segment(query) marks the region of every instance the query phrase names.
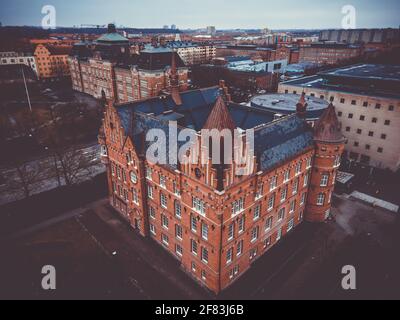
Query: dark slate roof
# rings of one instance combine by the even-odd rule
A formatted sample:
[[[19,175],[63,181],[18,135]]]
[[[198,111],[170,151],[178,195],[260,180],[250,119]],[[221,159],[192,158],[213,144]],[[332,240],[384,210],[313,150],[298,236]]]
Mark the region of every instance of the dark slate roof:
[[[156,128],[163,130],[167,136],[167,149],[168,147],[168,120],[177,119],[179,125],[178,132],[186,127],[199,131],[203,128],[220,94],[220,87],[213,87],[203,89],[181,92],[182,105],[176,105],[170,95],[143,100],[117,106],[117,111],[121,120],[122,125],[127,133],[133,138],[135,144],[139,149],[148,147],[148,144],[143,145],[144,141],[143,136],[149,129]],[[228,102],[227,107],[236,127],[243,129],[255,128],[255,151],[260,161],[260,170],[267,170],[292,157],[303,152],[305,148],[312,146],[313,138],[311,130],[304,121],[293,115],[273,122],[274,114],[264,110]],[[177,166],[171,165],[174,170]],[[178,147],[184,143],[178,143]]]
[[[255,151],[260,164],[260,170],[266,171],[275,167],[293,157],[304,152],[304,150],[313,146],[313,135],[311,130],[306,123],[295,115],[291,115],[255,130]]]
[[[170,66],[172,61],[172,57],[173,51],[161,52],[148,52],[142,51],[138,58],[137,64],[139,68],[147,70],[161,70],[168,66]],[[184,64],[181,58],[176,53],[176,61],[177,67],[184,67]]]

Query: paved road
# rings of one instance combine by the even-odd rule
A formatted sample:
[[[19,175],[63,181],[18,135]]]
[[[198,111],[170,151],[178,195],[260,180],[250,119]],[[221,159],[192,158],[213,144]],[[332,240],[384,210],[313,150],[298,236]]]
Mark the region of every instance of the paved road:
[[[117,213],[102,201],[96,202],[85,208],[73,211],[62,216],[24,231],[14,237],[37,232],[65,220],[74,219],[111,261],[110,273],[117,273],[129,287],[124,298],[141,299],[222,299],[236,300],[257,299],[326,299],[341,298],[345,299],[362,298],[399,298],[400,279],[398,273],[400,266],[393,253],[399,251],[400,237],[398,233],[399,220],[395,215],[379,209],[373,208],[361,203],[343,198],[335,200],[334,220],[321,224],[303,224],[253,264],[250,270],[219,296],[215,297],[209,292],[199,286],[181,270],[177,261],[157,244],[138,235],[119,217]],[[358,282],[359,290],[355,292],[344,292],[340,286],[342,265],[353,264],[359,272]]]
[[[31,161],[27,164],[27,168],[33,172],[38,171],[39,173],[35,183],[29,187],[33,190],[32,195],[37,194],[58,188],[59,186],[58,180],[55,174],[54,165],[54,157],[50,156],[46,156]],[[23,199],[24,197],[23,189],[18,182],[20,179],[16,168],[10,167],[6,168],[4,167],[0,169],[1,176],[4,180],[4,184],[0,185],[0,205]],[[91,143],[79,149],[80,153],[84,155],[87,160],[90,164],[87,168],[82,168],[77,178],[81,181],[87,180],[105,171],[105,168],[100,159],[100,146],[96,143]],[[65,182],[61,175],[60,180],[61,186],[65,185]],[[61,168],[61,164],[57,161],[58,168]]]

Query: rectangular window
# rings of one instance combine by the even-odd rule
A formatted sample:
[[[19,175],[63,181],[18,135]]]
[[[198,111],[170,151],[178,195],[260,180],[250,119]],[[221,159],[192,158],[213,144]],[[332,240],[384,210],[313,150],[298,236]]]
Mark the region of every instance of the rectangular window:
[[[234,230],[235,228],[234,223],[231,223],[228,228],[228,241],[232,240],[234,236]]]
[[[243,211],[244,209],[244,200],[245,199],[241,198],[232,203],[232,215],[235,215]]]
[[[202,248],[202,261],[207,264],[208,264],[208,252],[207,248],[203,247]]]
[[[226,255],[226,264],[228,264],[232,262],[233,254],[233,248],[231,248],[227,250]]]
[[[161,216],[162,226],[166,229],[168,229],[169,225],[169,222],[168,217],[163,214],[161,214]]]
[[[303,183],[303,187],[306,187],[308,184],[309,177],[309,173],[305,174]]]
[[[277,188],[277,176],[273,176],[271,179],[270,184],[270,191],[271,191]]]
[[[175,195],[180,196],[181,194],[181,193],[178,187],[176,182],[174,180],[173,185],[173,190]]]
[[[192,206],[193,210],[194,210],[199,213],[203,215],[205,215],[205,202],[202,200],[196,197],[192,197]]]
[[[253,220],[255,221],[259,219],[260,218],[261,208],[261,204],[259,204],[255,207],[254,211]]]
[[[296,205],[296,200],[292,200],[290,204],[290,211],[288,212],[293,213],[295,211]]]
[[[148,185],[147,189],[148,193],[148,197],[151,199],[153,199],[153,190],[152,186]]]
[[[160,199],[161,207],[165,208],[166,210],[167,208],[167,196],[165,194],[161,193],[160,194]]]
[[[312,162],[312,161],[311,157],[307,159],[307,163],[306,167],[307,169],[311,168]]]
[[[197,221],[196,217],[192,215],[191,218],[191,230],[196,233],[197,231]]]
[[[136,189],[132,188],[132,201],[136,204],[138,205],[139,204],[139,200],[138,193]]]
[[[195,240],[191,239],[191,252],[195,255],[197,256],[198,252],[198,251],[197,248],[198,250],[197,242]]]
[[[287,185],[283,187],[281,193],[281,203],[285,201],[287,197],[288,186]]]
[[[202,237],[204,240],[208,240],[208,225],[204,223],[202,223]]]
[[[268,201],[268,211],[270,211],[274,208],[275,202],[275,194],[271,195]]]
[[[284,183],[289,181],[290,177],[290,171],[289,169],[285,171],[284,174]]]
[[[285,215],[285,208],[281,208],[278,213],[278,222],[280,222],[284,219]]]
[[[238,231],[239,233],[243,233],[245,229],[245,217],[244,215],[239,219],[238,226]]]
[[[237,246],[237,250],[236,255],[239,256],[243,253],[243,247],[244,241],[242,240],[238,242]]]
[[[277,241],[279,241],[281,239],[282,235],[282,228],[279,228],[277,232],[276,242]]]
[[[319,195],[318,193],[317,200],[317,205],[322,206],[324,205],[325,201],[325,194],[321,193]]]
[[[298,190],[299,183],[299,179],[298,178],[294,181],[293,186],[292,193],[293,195],[297,194]]]
[[[273,221],[273,217],[269,217],[266,221],[265,227],[265,231],[269,231],[272,227]]]
[[[288,224],[287,231],[288,232],[292,230],[294,226],[294,219],[292,218],[289,222]]]
[[[182,226],[178,225],[175,225],[175,230],[176,238],[180,240],[184,239],[183,238],[183,230]]]
[[[156,229],[154,225],[152,224],[150,224],[150,232],[154,235],[156,235]]]
[[[328,186],[329,178],[329,174],[323,174],[321,178],[320,186],[323,187],[324,187]]]
[[[169,237],[167,235],[163,234],[162,233],[161,239],[162,237],[162,243],[167,246],[169,246]]]
[[[152,219],[156,219],[156,211],[153,207],[149,207],[149,214]]]
[[[152,169],[150,168],[146,168],[146,178],[150,180],[152,180]]]
[[[302,162],[298,162],[296,165],[296,172],[295,170],[296,175],[299,175],[301,172],[302,166]]]
[[[184,255],[183,254],[183,250],[181,245],[180,244],[176,244],[176,254],[180,256]]]
[[[166,188],[166,177],[164,175],[160,174],[159,176],[160,184],[161,187]]]
[[[263,185],[261,182],[258,186],[256,194],[255,199],[256,200],[260,199],[263,195]]]
[[[181,217],[181,206],[178,200],[177,202],[175,199],[174,204],[175,212],[175,216],[180,219]]]
[[[255,242],[258,238],[259,232],[259,227],[257,226],[253,228],[251,234],[251,242]]]

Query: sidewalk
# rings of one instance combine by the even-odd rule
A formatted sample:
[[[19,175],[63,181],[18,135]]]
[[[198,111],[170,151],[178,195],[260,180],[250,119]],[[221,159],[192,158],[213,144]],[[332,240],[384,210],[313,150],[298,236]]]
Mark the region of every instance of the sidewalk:
[[[138,234],[124,221],[118,215],[109,205],[99,205],[92,209],[96,216],[111,229],[114,237],[123,240],[113,245],[117,246],[124,244],[128,245],[130,250],[123,259],[128,260],[137,256],[157,272],[157,274],[170,283],[165,289],[160,281],[156,286],[145,285],[150,279],[136,279],[137,283],[143,287],[147,287],[147,291],[143,288],[145,292],[150,291],[170,291],[170,295],[171,299],[205,300],[214,299],[214,295],[204,288],[202,288],[180,269],[180,262],[173,257],[156,243],[149,239],[144,238]],[[91,227],[87,225],[87,221],[83,221],[90,231]],[[131,270],[137,273],[141,270]],[[132,274],[130,278],[138,277]],[[105,247],[108,246],[100,240]],[[125,250],[122,246],[120,250]],[[125,252],[120,254],[125,255]]]

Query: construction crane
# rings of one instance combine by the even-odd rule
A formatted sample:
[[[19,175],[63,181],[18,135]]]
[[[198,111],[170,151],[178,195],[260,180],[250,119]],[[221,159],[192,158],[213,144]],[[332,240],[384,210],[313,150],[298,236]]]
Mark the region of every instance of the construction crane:
[[[91,28],[93,27],[98,29],[101,28],[105,28],[106,26],[107,25],[102,25],[86,24],[81,24],[81,28]]]

